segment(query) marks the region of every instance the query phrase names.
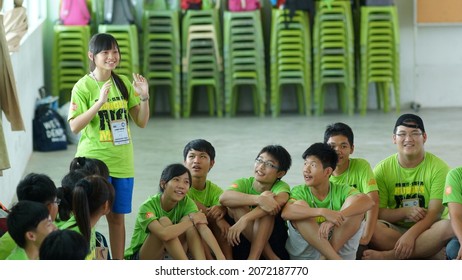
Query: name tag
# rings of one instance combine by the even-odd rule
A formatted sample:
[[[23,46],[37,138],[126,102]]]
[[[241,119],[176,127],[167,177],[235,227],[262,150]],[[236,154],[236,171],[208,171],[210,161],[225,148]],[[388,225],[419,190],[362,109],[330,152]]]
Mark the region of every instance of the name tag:
[[[114,145],[120,145],[129,144],[128,126],[126,120],[114,120],[116,121],[111,121],[111,129],[113,141]]]
[[[410,199],[404,199],[403,202],[403,207],[410,207],[419,206],[419,202],[418,198],[414,198]]]

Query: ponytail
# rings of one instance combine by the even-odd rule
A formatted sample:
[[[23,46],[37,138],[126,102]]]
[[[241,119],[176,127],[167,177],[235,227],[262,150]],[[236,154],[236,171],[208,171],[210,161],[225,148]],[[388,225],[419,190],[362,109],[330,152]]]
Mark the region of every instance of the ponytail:
[[[119,75],[112,71],[112,74],[111,74],[115,84],[121,93],[124,99],[128,101],[128,96],[129,96],[127,87],[126,86],[123,82]]]
[[[85,179],[81,179],[77,184],[74,190],[73,197],[73,207],[75,219],[80,232],[84,237],[87,242],[90,242],[91,235],[90,212],[88,198],[92,192],[90,183]]]

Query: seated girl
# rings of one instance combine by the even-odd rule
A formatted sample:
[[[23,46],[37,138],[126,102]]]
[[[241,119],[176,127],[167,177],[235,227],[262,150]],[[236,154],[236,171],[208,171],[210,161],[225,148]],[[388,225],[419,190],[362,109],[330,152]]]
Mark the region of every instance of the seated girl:
[[[198,211],[198,208],[193,200],[186,196],[192,181],[190,172],[183,164],[171,164],[166,167],[161,174],[160,183],[160,193],[148,198],[140,207],[130,245],[125,252],[125,259],[150,259],[155,260],[164,259],[166,252],[172,258],[178,260],[187,260],[189,256],[197,260],[201,260],[205,259],[205,253],[202,241],[209,246],[216,259],[225,259],[223,254],[214,236],[207,225],[207,219],[204,213]]]
[[[90,254],[86,259],[97,259],[96,236],[95,226],[101,217],[109,213],[114,199],[114,189],[111,183],[104,177],[97,175],[91,175],[77,182],[73,192],[73,203],[72,201],[73,215],[59,229],[70,229],[81,233],[89,244],[90,248]]]

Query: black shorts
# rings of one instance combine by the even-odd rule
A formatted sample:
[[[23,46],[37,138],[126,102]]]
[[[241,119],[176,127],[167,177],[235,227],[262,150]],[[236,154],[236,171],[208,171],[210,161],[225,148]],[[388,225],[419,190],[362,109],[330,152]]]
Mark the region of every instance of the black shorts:
[[[289,260],[289,256],[285,248],[285,244],[288,237],[288,234],[286,222],[284,221],[279,212],[279,214],[275,216],[275,221],[273,231],[269,239],[269,243],[271,247],[274,252],[280,259],[285,260]],[[233,258],[236,260],[246,260],[250,252],[250,242],[241,233],[240,238],[241,241],[239,245],[233,247]],[[225,215],[225,220],[232,226],[235,222],[229,215]],[[265,259],[262,256],[261,259]]]

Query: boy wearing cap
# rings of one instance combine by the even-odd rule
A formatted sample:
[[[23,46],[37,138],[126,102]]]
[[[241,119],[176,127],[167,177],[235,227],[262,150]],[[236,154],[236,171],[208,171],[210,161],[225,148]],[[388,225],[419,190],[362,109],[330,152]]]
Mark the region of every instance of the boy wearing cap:
[[[427,137],[422,119],[418,116],[413,114],[404,114],[398,118],[393,133],[393,143],[397,146],[398,152],[379,162],[375,168],[374,172],[379,190],[379,221],[369,246],[375,250],[364,250],[363,259],[418,259],[431,257],[440,251],[446,244],[453,234],[448,220],[441,220],[448,214],[443,212],[444,208],[442,202],[446,176],[450,167],[441,159],[434,155],[425,151],[424,147]]]

